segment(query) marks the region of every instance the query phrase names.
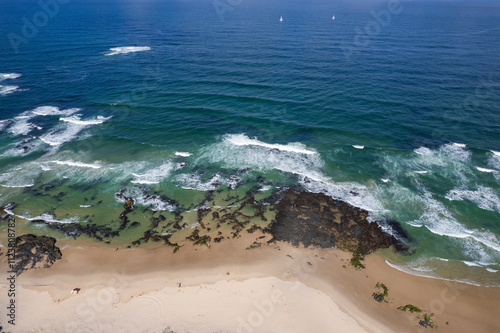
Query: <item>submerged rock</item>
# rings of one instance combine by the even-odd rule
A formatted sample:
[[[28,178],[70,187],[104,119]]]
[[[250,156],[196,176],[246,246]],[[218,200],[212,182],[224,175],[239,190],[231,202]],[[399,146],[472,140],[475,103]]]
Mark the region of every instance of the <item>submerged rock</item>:
[[[47,268],[53,265],[55,261],[62,258],[62,254],[59,248],[55,245],[56,239],[44,236],[37,236],[31,234],[27,234],[15,238],[15,264],[12,270],[16,272],[17,276],[26,270],[36,268]]]
[[[364,255],[381,248],[387,248],[393,245],[398,251],[407,251],[406,246],[393,236],[384,232],[376,222],[371,223],[367,220],[368,211],[352,206],[345,202],[334,199],[326,195],[306,192],[297,192],[289,188],[283,195],[276,207],[276,219],[270,227],[274,240],[287,241],[298,247],[300,242],[305,246],[315,246],[323,248],[337,247],[346,250]]]

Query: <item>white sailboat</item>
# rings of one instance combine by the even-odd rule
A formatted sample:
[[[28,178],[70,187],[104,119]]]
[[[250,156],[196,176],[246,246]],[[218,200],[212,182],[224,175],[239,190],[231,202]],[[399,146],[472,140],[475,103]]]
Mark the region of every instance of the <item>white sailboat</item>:
[[[281,15],[279,21],[279,22],[283,22],[283,19]]]
[[[332,20],[335,20],[335,15],[333,15],[332,18]]]

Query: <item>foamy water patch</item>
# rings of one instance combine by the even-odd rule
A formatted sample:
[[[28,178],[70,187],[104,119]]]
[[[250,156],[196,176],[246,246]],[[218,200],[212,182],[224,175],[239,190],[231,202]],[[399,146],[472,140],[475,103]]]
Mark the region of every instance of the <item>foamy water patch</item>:
[[[73,125],[71,126],[63,126],[56,129],[39,137],[41,141],[51,146],[58,146],[63,144],[67,142],[73,141],[76,137],[78,133],[84,129],[84,126]]]
[[[481,172],[488,173],[492,173],[496,171],[494,170],[485,168],[479,167],[476,166],[476,169]]]
[[[80,132],[84,129],[90,126],[95,125],[102,124],[112,117],[106,117],[98,116],[95,118],[87,120],[82,120],[80,115],[74,115],[66,118],[62,117],[59,119],[65,123],[61,125],[56,129],[39,137],[41,140],[51,146],[58,146],[64,143],[68,142],[73,141]]]
[[[175,180],[179,185],[181,187],[185,189],[189,189],[201,191],[211,191],[215,190],[220,187],[221,184],[229,184],[218,172],[210,177],[207,181],[203,181],[201,176],[197,174],[181,174],[176,177]]]
[[[22,74],[18,73],[0,73],[0,81],[3,81],[9,79],[16,79],[22,76]]]
[[[41,171],[36,162],[27,162],[8,171],[0,175],[0,186],[8,188],[28,188],[34,186],[35,180],[39,175]]]
[[[19,90],[20,87],[19,86],[9,85],[0,85],[0,95],[5,96],[13,93]]]
[[[106,53],[105,56],[108,56],[120,54],[125,54],[130,53],[147,51],[151,50],[151,48],[146,46],[140,46],[142,47],[134,46],[129,46],[125,47],[120,47],[110,48],[109,51],[111,52]]]
[[[137,188],[129,188],[122,192],[121,191],[115,194],[115,198],[117,202],[123,203],[127,202],[125,198],[130,198],[134,201],[134,205],[138,204],[149,208],[154,211],[173,211],[177,209],[177,204],[173,201],[165,197],[158,195],[151,195],[146,193],[143,189]]]
[[[353,182],[335,182],[329,179],[315,180],[305,177],[299,181],[304,188],[313,193],[322,193],[332,197],[346,202],[352,205],[366,210],[378,217],[382,217],[387,211],[379,198],[379,190],[375,187],[370,187]],[[369,220],[373,220],[371,214]]]
[[[3,131],[11,122],[10,120],[0,120],[0,131]]]
[[[135,177],[130,183],[139,184],[158,184],[171,174],[177,167],[176,165],[169,161],[167,161],[159,166],[145,171],[142,173],[131,173]]]
[[[483,186],[478,186],[477,190],[473,191],[464,189],[454,189],[448,192],[445,197],[450,200],[460,201],[467,200],[472,202],[476,204],[479,208],[491,211],[495,211],[500,212],[500,200],[496,192],[491,188]]]
[[[423,212],[418,219],[406,222],[414,227],[423,226],[436,235],[450,237],[460,241],[463,246],[464,253],[468,253],[473,258],[484,261],[485,254],[483,246],[495,251],[500,252],[500,241],[496,236],[491,233],[467,228],[459,222],[445,206],[440,202],[432,197],[431,193],[424,193],[415,198],[414,204],[421,206]]]
[[[84,120],[81,119],[81,115],[79,114],[80,115],[75,115],[68,117],[61,117],[60,120],[64,122],[66,122],[77,125],[83,126],[96,125],[101,124],[112,118],[112,116],[108,117],[98,116],[94,118],[90,119]]]
[[[426,147],[421,147],[414,150],[415,153],[423,157],[422,162],[428,165],[442,165],[449,161],[461,162],[469,160],[471,156],[471,152],[466,149],[466,145],[455,143],[450,144],[445,144],[439,147],[438,149],[432,150]]]
[[[401,265],[395,264],[390,262],[386,259],[385,261],[387,265],[397,270],[407,274],[423,277],[443,280],[448,281],[455,281],[471,285],[477,286],[481,286],[481,285],[473,281],[469,280],[461,280],[463,279],[457,280],[445,279],[432,272],[427,271],[427,272],[420,271],[412,267]]]
[[[188,152],[175,152],[175,154],[176,156],[187,157],[191,156],[192,154]]]
[[[26,155],[35,151],[42,149],[43,143],[42,143],[34,137],[30,137],[22,140],[16,143],[14,143],[13,147],[7,150],[0,156],[5,157],[9,157]]]
[[[103,166],[96,162],[95,162],[91,164],[79,162],[71,161],[73,160],[64,161],[54,160],[56,161],[52,161],[49,163],[54,163],[60,165],[65,165],[75,167],[86,168],[99,169]]]
[[[9,128],[9,130],[12,134],[17,135],[26,135],[30,133],[36,126],[32,123],[30,121],[31,117],[22,115],[24,116],[19,116],[14,118],[12,125]]]
[[[270,171],[274,170],[301,176],[306,176],[311,179],[320,180],[326,180],[320,170],[323,167],[324,163],[319,154],[298,143],[285,145],[264,143],[256,139],[250,139],[246,136],[241,134],[239,135],[227,135],[223,137],[222,142],[211,145],[202,149],[199,157],[196,162],[200,165],[206,163],[216,163],[221,164],[223,168],[240,169],[244,169],[248,168],[257,171]]]
[[[285,152],[299,153],[301,154],[312,155],[317,154],[317,152],[306,148],[306,146],[300,143],[290,143],[286,145],[278,144],[271,144],[265,143],[256,139],[251,139],[244,134],[231,134],[224,136],[223,140],[231,143],[236,146],[254,146],[266,148],[272,150],[277,150]]]
[[[63,109],[58,108],[60,107],[48,106],[40,106],[31,111],[34,114],[40,116],[68,116],[72,114],[81,110],[81,109],[77,108]]]
[[[60,219],[56,219],[53,215],[46,213],[44,213],[38,216],[34,217],[32,217],[26,214],[22,215],[12,213],[14,212],[9,211],[9,214],[22,219],[30,221],[37,220],[42,220],[49,223],[72,223],[87,222],[85,221],[80,221],[79,217],[75,216],[70,218]]]

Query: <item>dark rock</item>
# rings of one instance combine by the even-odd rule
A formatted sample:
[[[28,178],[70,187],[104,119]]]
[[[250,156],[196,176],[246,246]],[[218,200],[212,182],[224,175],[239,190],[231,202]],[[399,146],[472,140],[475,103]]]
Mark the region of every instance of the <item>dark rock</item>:
[[[62,254],[59,248],[55,245],[56,239],[44,236],[37,236],[30,234],[26,234],[15,238],[15,264],[12,270],[15,271],[18,276],[25,270],[36,268],[47,268],[53,265],[55,261],[62,258]]]
[[[301,242],[305,246],[317,246],[323,248],[337,247],[346,250],[364,255],[381,248],[387,248],[392,245],[399,251],[406,251],[407,247],[393,236],[383,232],[378,224],[367,220],[368,212],[364,210],[350,205],[342,201],[334,199],[324,194],[315,194],[307,192],[299,192],[289,189],[282,194],[282,198],[276,206],[276,219],[270,226],[273,240],[288,241],[297,247]]]
[[[66,235],[75,239],[82,234],[85,234],[92,238],[96,239],[103,242],[105,238],[109,238],[119,236],[119,231],[114,230],[110,227],[87,223],[82,224],[78,223],[67,223],[47,222],[43,220],[32,220],[31,223],[38,224],[45,224],[49,228],[58,230],[63,231]]]

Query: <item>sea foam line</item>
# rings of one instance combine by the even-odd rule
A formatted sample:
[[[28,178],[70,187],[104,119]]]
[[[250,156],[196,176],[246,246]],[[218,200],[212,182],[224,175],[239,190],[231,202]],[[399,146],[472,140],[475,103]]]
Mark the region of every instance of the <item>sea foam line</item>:
[[[151,48],[146,46],[144,47],[128,46],[130,47],[117,47],[108,49],[112,52],[110,52],[105,54],[105,56],[108,56],[120,54],[125,54],[130,53],[143,51],[147,51],[151,50]]]
[[[8,79],[16,79],[22,76],[22,74],[16,73],[0,73],[0,81],[2,81]]]
[[[100,169],[102,166],[98,164],[89,164],[80,162],[68,161],[62,161],[54,160],[56,161],[52,161],[49,163],[54,163],[59,165],[63,165],[79,167],[87,168]]]
[[[78,216],[73,217],[68,219],[58,220],[55,219],[54,216],[46,213],[36,217],[30,217],[16,214],[11,211],[12,210],[5,209],[4,211],[8,214],[26,220],[30,221],[37,220],[44,220],[45,222],[54,223],[76,223],[80,222]],[[87,221],[83,221],[81,222],[85,222]]]
[[[271,144],[265,143],[256,139],[251,139],[247,136],[243,134],[233,134],[231,135],[226,135],[225,140],[235,145],[240,146],[258,146],[270,149],[276,149],[281,151],[285,151],[310,155],[317,154],[315,151],[308,150],[304,148],[297,145],[293,145]]]
[[[101,124],[112,118],[112,116],[108,117],[98,116],[96,118],[87,120],[81,120],[80,115],[72,115],[74,116],[66,117],[61,117],[60,119],[61,121],[70,123],[83,126]]]
[[[399,271],[407,274],[421,277],[434,279],[447,281],[464,283],[467,284],[475,286],[481,286],[480,284],[467,280],[456,280],[448,279],[440,277],[434,275],[421,273],[423,271],[414,270],[413,268],[409,267],[405,267],[390,263],[386,258],[385,260],[386,264],[392,268],[393,268]]]

